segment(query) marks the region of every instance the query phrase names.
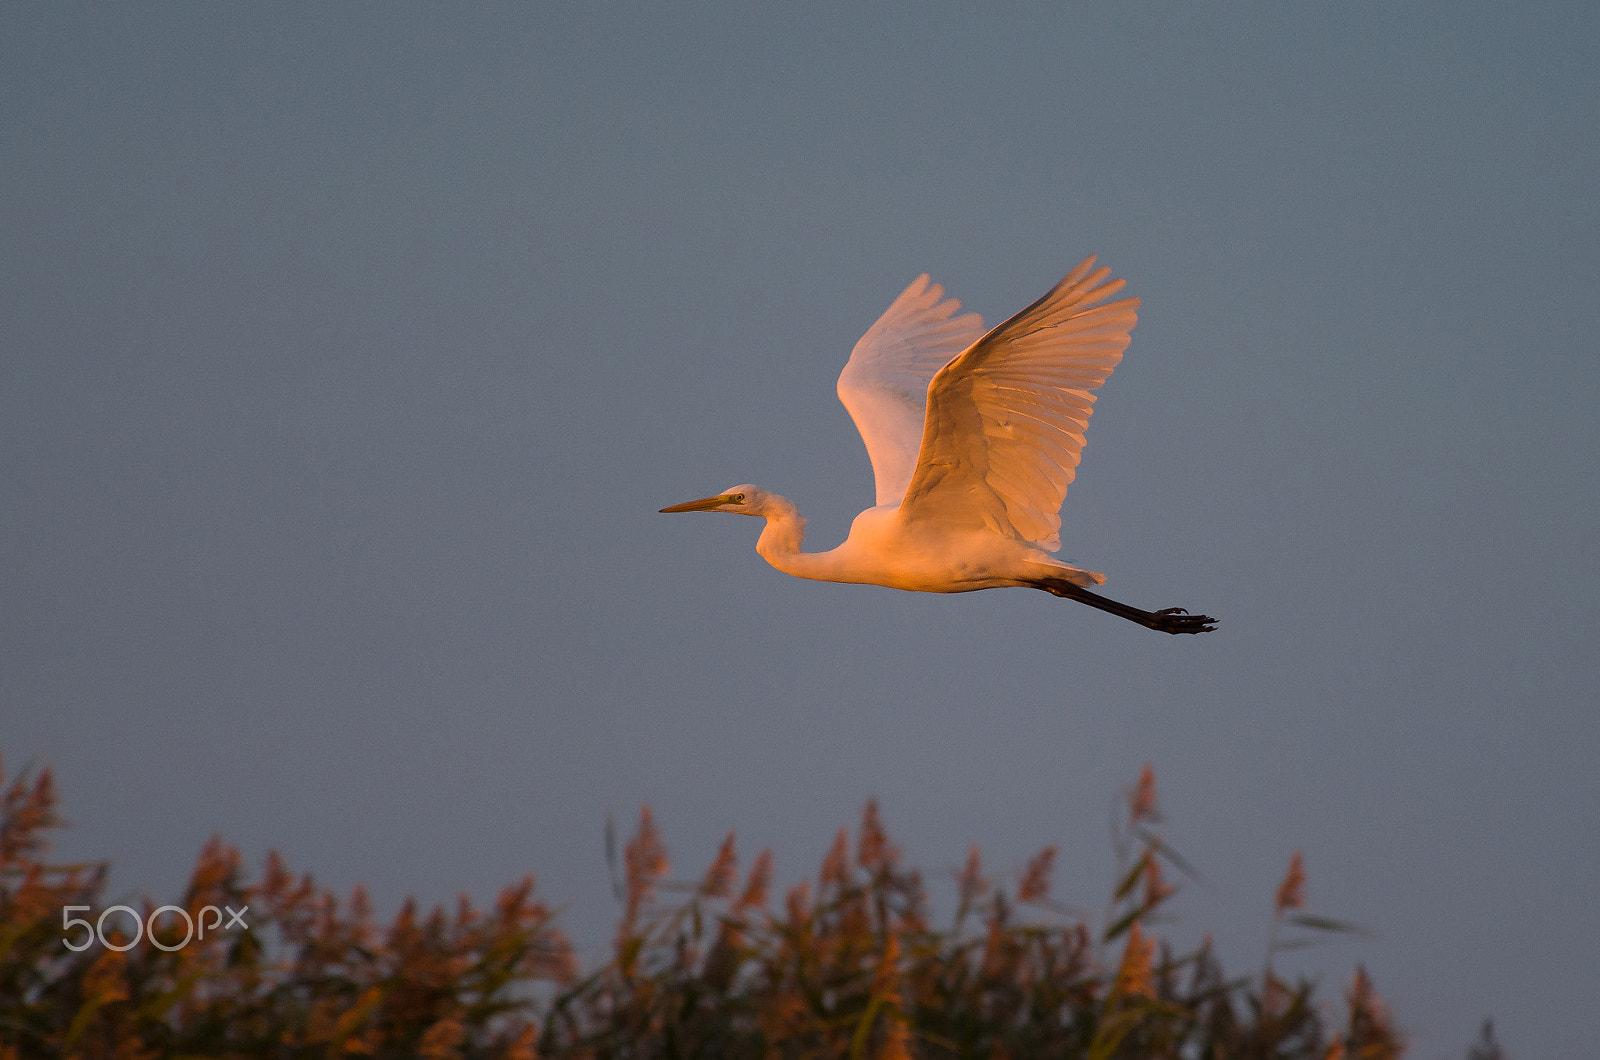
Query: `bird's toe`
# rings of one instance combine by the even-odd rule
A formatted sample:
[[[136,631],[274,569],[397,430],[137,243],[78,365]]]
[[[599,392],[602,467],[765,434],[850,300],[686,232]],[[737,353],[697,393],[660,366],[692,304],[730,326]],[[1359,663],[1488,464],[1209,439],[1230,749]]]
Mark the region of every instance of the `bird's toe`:
[[[1216,627],[1214,618],[1204,615],[1192,615],[1182,608],[1168,608],[1154,613],[1155,621],[1151,624],[1154,629],[1171,634],[1194,634],[1214,631]]]

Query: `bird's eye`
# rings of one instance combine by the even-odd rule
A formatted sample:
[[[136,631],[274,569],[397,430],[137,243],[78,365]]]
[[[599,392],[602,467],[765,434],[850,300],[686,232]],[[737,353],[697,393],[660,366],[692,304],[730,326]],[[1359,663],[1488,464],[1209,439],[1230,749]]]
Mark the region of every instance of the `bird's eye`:
[[[733,494],[731,498],[732,502],[742,504],[745,500],[745,496],[743,493]]]

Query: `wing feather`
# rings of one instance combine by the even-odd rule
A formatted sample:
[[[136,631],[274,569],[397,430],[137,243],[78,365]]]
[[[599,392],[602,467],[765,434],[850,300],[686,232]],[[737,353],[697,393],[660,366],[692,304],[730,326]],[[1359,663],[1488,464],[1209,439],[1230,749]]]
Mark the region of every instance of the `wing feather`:
[[[1090,257],[1040,299],[986,334],[937,371],[927,388],[927,403],[916,464],[901,505],[904,518],[997,529],[1050,552],[1059,548],[1060,506],[1074,477],[1095,398],[1091,392],[1102,385],[1120,361],[1137,319],[1138,298],[1105,303],[1126,285]]]
[[[959,314],[960,300],[944,297],[944,289],[924,274],[912,282],[858,341],[837,383],[838,394],[861,434],[874,470],[877,505],[898,503],[905,494],[914,469],[923,434],[928,383],[942,367],[984,335],[983,319],[976,313]]]

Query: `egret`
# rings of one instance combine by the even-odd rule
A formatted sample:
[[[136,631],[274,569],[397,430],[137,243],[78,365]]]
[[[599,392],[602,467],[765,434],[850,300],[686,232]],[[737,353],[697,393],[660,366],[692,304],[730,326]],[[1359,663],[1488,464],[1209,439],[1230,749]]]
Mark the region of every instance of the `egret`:
[[[1095,594],[1086,587],[1103,583],[1104,575],[1065,564],[1050,555],[1060,549],[1060,508],[1075,473],[1097,389],[1119,363],[1137,319],[1138,298],[1106,302],[1126,285],[1089,257],[1039,300],[985,333],[980,315],[966,312],[925,274],[913,281],[858,341],[837,383],[837,393],[865,442],[875,478],[876,504],[855,518],[846,541],[828,552],[802,552],[806,523],[791,500],[754,485],[735,485],[716,495],[663,508],[661,512],[728,512],[766,519],[756,550],[772,567],[796,577],[825,581],[873,584],[911,591],[954,593],[1001,587],[1031,587],[1080,602],[1168,634],[1214,631],[1216,619],[1177,608],[1148,612]]]

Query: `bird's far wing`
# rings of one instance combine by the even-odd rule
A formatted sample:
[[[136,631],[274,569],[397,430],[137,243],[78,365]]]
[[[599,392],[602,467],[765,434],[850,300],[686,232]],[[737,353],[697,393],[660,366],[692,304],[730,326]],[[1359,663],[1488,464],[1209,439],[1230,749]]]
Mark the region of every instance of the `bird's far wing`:
[[[1126,281],[1110,280],[1109,268],[1095,269],[1093,256],[1082,263],[1041,299],[995,328],[937,373],[929,386],[927,412],[916,469],[901,508],[904,518],[933,520],[955,526],[988,527],[1053,552],[1059,548],[1060,506],[1074,477],[1094,399],[1093,394],[1120,361],[1137,319],[1138,298],[1099,304],[1122,289]]]
[[[858,341],[837,383],[837,393],[863,438],[874,471],[877,505],[898,503],[905,494],[922,440],[928,383],[940,369],[983,335],[983,319],[976,313],[959,314],[960,301],[944,297],[944,289],[925,274],[913,281]]]

